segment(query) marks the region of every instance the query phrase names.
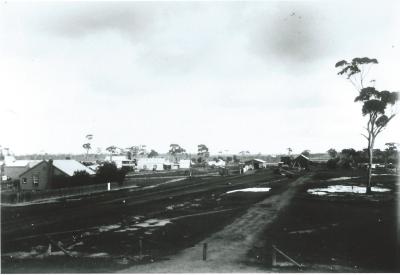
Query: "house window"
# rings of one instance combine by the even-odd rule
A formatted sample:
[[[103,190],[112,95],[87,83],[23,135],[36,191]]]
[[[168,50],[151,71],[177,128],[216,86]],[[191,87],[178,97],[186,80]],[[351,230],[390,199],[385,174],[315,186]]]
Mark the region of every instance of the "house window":
[[[34,187],[40,186],[39,185],[39,176],[38,174],[34,174],[32,177],[32,183]]]
[[[27,184],[27,178],[22,178],[22,184]]]

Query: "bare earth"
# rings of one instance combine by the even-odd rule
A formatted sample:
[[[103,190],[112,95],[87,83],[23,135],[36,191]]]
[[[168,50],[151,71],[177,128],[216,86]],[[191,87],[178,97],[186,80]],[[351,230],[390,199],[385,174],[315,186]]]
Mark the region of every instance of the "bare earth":
[[[253,206],[242,216],[236,219],[233,223],[194,246],[195,247],[188,248],[173,256],[168,260],[153,263],[134,266],[118,272],[127,273],[209,273],[238,272],[243,273],[266,272],[267,270],[246,265],[244,261],[246,258],[246,253],[259,242],[260,236],[275,220],[282,209],[289,205],[299,186],[309,179],[310,175],[299,178],[288,185],[290,187],[285,191],[279,194],[273,195],[258,203]],[[208,247],[207,260],[203,262],[202,257],[203,243],[207,243]]]

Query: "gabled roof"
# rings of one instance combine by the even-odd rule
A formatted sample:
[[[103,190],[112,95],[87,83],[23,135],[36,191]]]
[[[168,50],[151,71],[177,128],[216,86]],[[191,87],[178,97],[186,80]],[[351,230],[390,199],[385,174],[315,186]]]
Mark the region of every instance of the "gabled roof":
[[[300,154],[300,155],[295,158],[297,158],[302,157],[306,159],[306,160],[310,160],[308,159],[310,158],[302,154]]]
[[[37,166],[38,166],[42,163],[47,161],[43,160],[41,161],[40,161],[25,171],[21,174],[18,176],[21,177],[22,176]]]
[[[260,163],[265,163],[267,162],[261,159],[251,159],[244,162],[247,163],[251,163],[255,162]]]
[[[75,172],[80,171],[84,171],[88,173],[90,175],[94,175],[95,173],[94,171],[75,160],[53,160],[53,165],[60,170],[66,174],[70,176],[73,176]]]
[[[90,175],[94,175],[95,173],[94,171],[75,160],[53,160],[53,166],[55,167],[62,172],[69,176],[73,176],[75,172],[80,171],[85,171]],[[31,167],[26,171],[19,176],[21,176],[25,174],[43,162],[49,163],[47,162],[49,161],[43,160],[37,163]]]

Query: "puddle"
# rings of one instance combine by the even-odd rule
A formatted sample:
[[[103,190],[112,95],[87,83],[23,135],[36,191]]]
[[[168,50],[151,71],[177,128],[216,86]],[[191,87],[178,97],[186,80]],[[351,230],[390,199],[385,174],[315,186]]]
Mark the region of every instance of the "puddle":
[[[1,255],[3,256],[7,256],[14,259],[38,259],[43,259],[44,257],[55,256],[65,256],[65,253],[61,251],[52,251],[51,254],[49,254],[45,252],[32,251],[30,252],[19,251],[17,252],[8,253]],[[79,254],[78,252],[70,251],[69,254],[73,256],[78,256]]]
[[[107,257],[109,256],[109,254],[104,252],[99,252],[101,253],[95,253],[87,255],[86,257],[92,258]]]
[[[121,229],[113,232],[119,233],[128,232],[134,231],[138,231],[140,229],[138,228],[132,227],[134,228],[129,228]]]
[[[70,250],[76,247],[76,246],[80,246],[84,244],[83,242],[80,242],[73,244],[67,247],[67,250]]]
[[[173,204],[166,207],[166,210],[173,210],[181,208],[186,208],[191,206],[191,203],[189,202],[185,202],[183,203],[177,204]]]
[[[253,188],[246,188],[244,189],[232,190],[225,193],[228,194],[238,192],[267,192],[272,188],[266,187],[255,187]]]
[[[324,188],[319,188],[311,189],[307,190],[308,193],[314,195],[319,195],[324,196],[322,195],[327,195],[330,193],[365,193],[366,191],[366,187],[355,186],[341,185],[334,185]],[[372,187],[372,192],[387,192],[391,191],[390,189],[386,188],[376,187]]]
[[[112,230],[117,229],[121,227],[119,224],[115,224],[113,225],[105,225],[98,228],[99,232],[107,232]]]
[[[343,180],[356,179],[360,177],[336,177],[338,178],[333,178],[325,180],[330,182],[333,181],[341,181]]]
[[[150,219],[143,222],[136,224],[132,225],[135,227],[147,228],[148,227],[161,227],[166,225],[167,224],[171,223],[170,220],[166,219],[162,220],[156,219]]]

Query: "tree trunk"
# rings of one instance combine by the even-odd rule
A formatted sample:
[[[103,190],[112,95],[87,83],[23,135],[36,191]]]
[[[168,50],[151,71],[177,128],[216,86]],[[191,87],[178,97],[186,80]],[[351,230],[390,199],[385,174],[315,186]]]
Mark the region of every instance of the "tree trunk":
[[[373,149],[371,145],[369,148],[369,157],[368,174],[368,181],[366,190],[366,194],[370,194],[372,193],[371,186],[372,172],[373,154]]]

